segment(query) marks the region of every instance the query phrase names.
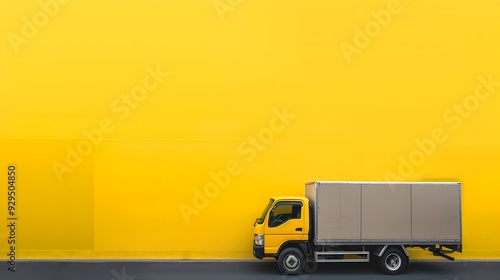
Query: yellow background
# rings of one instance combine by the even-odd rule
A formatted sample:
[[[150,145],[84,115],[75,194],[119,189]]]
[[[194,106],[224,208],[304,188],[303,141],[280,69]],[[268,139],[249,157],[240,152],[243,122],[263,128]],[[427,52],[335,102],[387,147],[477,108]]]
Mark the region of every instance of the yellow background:
[[[455,180],[463,181],[463,254],[454,254],[461,258],[500,258],[499,160],[500,156],[500,86],[458,124],[445,119],[444,114],[474,95],[480,76],[500,82],[499,1],[399,1],[400,10],[348,61],[340,48],[342,42],[355,45],[356,28],[363,29],[375,21],[371,12],[386,10],[391,1],[340,1],[322,0],[230,1],[234,5],[220,16],[214,6],[228,0],[115,1],[75,0],[60,5],[54,16],[15,51],[9,36],[22,34],[23,16],[32,21],[35,14],[43,10],[37,1],[4,0],[0,2],[0,102],[0,167],[5,187],[7,166],[13,162],[18,170],[18,258],[252,258],[252,225],[271,195],[303,195],[305,182],[315,180],[388,180],[387,172],[400,176],[401,157],[408,159],[418,148],[414,141],[429,138],[435,129],[442,129],[447,137],[409,175],[400,177],[406,181]],[[64,164],[68,146],[74,148],[86,138],[81,131],[97,129],[102,119],[110,119],[116,128],[60,181],[53,170],[53,162]],[[170,75],[123,119],[110,106],[124,94],[129,94],[156,65]],[[209,173],[223,171],[232,160],[240,164],[241,172],[185,222],[179,205],[193,206],[195,193],[213,180]],[[251,158],[237,148],[264,131],[283,108],[295,117]],[[5,257],[7,228],[0,226],[0,253]],[[6,209],[6,189],[0,192],[0,209]],[[6,222],[7,212],[0,210],[0,223]]]

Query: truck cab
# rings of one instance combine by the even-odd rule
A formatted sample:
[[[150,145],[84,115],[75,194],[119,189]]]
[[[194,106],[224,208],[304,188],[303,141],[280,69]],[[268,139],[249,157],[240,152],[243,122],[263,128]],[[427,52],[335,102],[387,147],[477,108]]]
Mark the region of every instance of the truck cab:
[[[277,196],[270,199],[260,217],[255,220],[254,227],[254,236],[253,253],[256,258],[261,259],[265,257],[273,257],[277,258],[284,249],[293,248],[300,250],[304,257],[307,255],[307,246],[309,238],[309,201],[306,197],[290,196]],[[300,259],[294,258],[287,261],[289,267],[297,266],[298,269],[302,269],[305,265],[304,258]]]

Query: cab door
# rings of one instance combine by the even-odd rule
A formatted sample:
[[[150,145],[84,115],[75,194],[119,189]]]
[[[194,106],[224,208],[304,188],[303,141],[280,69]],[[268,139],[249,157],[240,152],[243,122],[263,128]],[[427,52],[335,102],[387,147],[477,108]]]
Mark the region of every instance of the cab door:
[[[272,208],[268,215],[265,231],[265,254],[274,254],[278,252],[279,248],[284,242],[288,241],[303,240],[305,231],[304,222],[304,210],[303,203],[299,201],[279,201]]]

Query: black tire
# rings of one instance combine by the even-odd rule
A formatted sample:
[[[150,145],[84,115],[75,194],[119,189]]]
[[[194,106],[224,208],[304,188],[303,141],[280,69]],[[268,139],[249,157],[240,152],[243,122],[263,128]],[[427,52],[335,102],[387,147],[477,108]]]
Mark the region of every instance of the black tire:
[[[394,248],[387,248],[382,256],[378,259],[379,267],[384,274],[394,275],[402,273],[406,267],[408,262],[408,258],[404,252],[400,249]]]
[[[278,259],[278,266],[282,274],[289,275],[300,275],[304,270],[306,266],[306,261],[304,255],[301,250],[291,247],[285,249],[279,254]]]

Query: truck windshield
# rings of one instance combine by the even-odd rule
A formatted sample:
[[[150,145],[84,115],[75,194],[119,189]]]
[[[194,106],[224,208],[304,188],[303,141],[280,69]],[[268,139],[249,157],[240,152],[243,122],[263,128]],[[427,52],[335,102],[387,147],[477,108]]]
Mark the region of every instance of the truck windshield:
[[[273,203],[274,201],[274,199],[270,199],[264,210],[261,215],[257,220],[257,224],[261,224],[263,223],[268,212],[268,211]]]

